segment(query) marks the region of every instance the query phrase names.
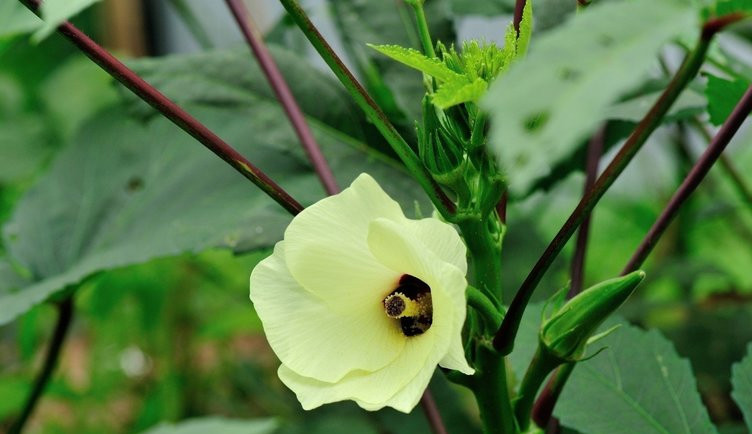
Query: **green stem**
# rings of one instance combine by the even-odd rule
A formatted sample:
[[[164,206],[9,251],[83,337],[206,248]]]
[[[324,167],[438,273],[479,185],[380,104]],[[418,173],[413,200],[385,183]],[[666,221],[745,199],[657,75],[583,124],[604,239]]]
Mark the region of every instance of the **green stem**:
[[[7,434],[18,434],[22,432],[27,421],[32,414],[48,383],[56,366],[68,331],[72,320],[74,307],[72,295],[57,304],[58,310],[58,319],[45,358],[43,366],[36,379],[29,395],[19,416],[10,428]]]
[[[694,50],[685,58],[684,62],[658,100],[637,126],[613,160],[598,179],[592,189],[587,192],[535,265],[515,295],[503,322],[494,339],[494,347],[504,355],[511,353],[523,313],[535,289],[545,273],[582,222],[589,214],[605,193],[624,170],[657,127],[661,125],[663,119],[681,93],[696,75],[702,65],[714,33],[718,29],[708,29],[706,25]]]
[[[504,228],[494,213],[492,218],[482,218],[475,216],[464,218],[457,222],[468,248],[475,286],[498,307],[501,306],[501,253],[503,233]]]
[[[493,331],[501,322],[504,314],[498,310],[500,309],[495,305],[493,301],[482,292],[473,286],[468,286],[466,293],[467,295],[468,304],[478,312],[480,313],[487,325],[489,330]]]
[[[190,6],[186,2],[185,0],[171,0],[170,2],[173,8],[202,49],[208,50],[214,47],[208,34],[197,18]]]
[[[527,370],[520,387],[514,409],[517,422],[522,432],[527,431],[530,425],[531,413],[537,392],[542,384],[551,372],[560,364],[560,360],[555,358],[539,345],[539,346]]]
[[[434,50],[433,44],[423,5],[423,0],[408,1],[413,8],[415,14],[418,33],[425,55],[431,58],[435,58],[436,54]]]
[[[454,203],[448,198],[441,188],[432,178],[414,151],[394,127],[381,109],[373,100],[332,49],[297,2],[293,0],[280,0],[280,2],[323,59],[340,81],[359,107],[363,110],[367,117],[376,127],[398,156],[424,189],[441,215],[447,219],[451,219],[455,211]]]
[[[476,363],[476,373],[473,377],[473,390],[479,407],[481,420],[486,434],[515,434],[519,432],[516,424],[511,402],[507,380],[507,359],[498,355],[493,349],[486,346],[479,346]]]

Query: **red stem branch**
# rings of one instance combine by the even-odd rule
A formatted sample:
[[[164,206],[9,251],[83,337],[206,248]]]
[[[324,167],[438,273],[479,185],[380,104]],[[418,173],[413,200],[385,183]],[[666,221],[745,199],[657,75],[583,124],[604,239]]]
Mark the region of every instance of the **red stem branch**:
[[[250,47],[269,83],[276,95],[296,133],[327,194],[331,195],[338,193],[340,189],[328,164],[306,121],[305,117],[280,70],[264,42],[263,37],[253,21],[247,9],[241,0],[226,0],[227,5],[235,19],[246,41]]]
[[[671,222],[676,216],[681,207],[695,190],[707,174],[712,166],[721,156],[723,151],[752,111],[752,85],[744,95],[713,139],[711,143],[691,170],[649,231],[622,271],[623,275],[635,270],[641,266]]]
[[[513,18],[513,26],[519,38],[520,26],[523,16],[524,9],[526,4],[526,0],[516,0]]]
[[[140,77],[107,51],[70,23],[66,21],[57,28],[58,32],[64,36],[76,46],[88,57],[118,81],[186,132],[196,139],[211,151],[234,168],[292,214],[298,213],[304,208],[285,191],[262,171],[250,162],[237,151],[196,119]],[[40,2],[36,0],[18,0],[33,12],[38,13]]]
[[[432,394],[431,395],[430,389],[426,389],[420,401],[422,408],[432,430],[436,434],[448,434],[440,413]]]
[[[584,283],[585,264],[586,252],[592,215],[592,211],[585,216],[578,232],[575,249],[571,266],[571,286],[568,294],[568,298],[572,298],[582,290]],[[586,177],[583,194],[584,195],[593,187],[597,179],[598,171],[599,161],[603,153],[606,130],[606,126],[604,126],[591,138],[588,144],[588,148],[586,160]]]

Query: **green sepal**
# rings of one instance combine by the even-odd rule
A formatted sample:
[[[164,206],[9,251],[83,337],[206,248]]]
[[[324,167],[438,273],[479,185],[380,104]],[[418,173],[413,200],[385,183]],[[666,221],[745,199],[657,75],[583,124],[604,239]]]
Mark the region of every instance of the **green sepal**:
[[[626,301],[644,278],[645,273],[641,271],[636,271],[624,276],[602,282],[582,292],[570,300],[542,324],[540,332],[540,343],[552,354],[564,361],[576,361],[581,357],[590,338],[604,320]]]
[[[417,127],[418,133],[419,155],[424,164],[433,178],[442,185],[456,189],[458,183],[463,182],[463,175],[467,164],[461,130],[452,119],[439,112],[431,102],[429,96],[425,96],[423,100],[423,125]]]

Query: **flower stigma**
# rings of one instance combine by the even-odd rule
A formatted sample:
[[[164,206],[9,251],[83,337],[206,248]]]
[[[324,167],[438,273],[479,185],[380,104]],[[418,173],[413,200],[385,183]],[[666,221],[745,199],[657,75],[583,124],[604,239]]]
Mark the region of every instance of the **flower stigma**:
[[[385,297],[383,301],[385,312],[388,317],[399,320],[401,330],[404,335],[408,337],[419,335],[427,331],[431,326],[433,318],[433,308],[430,287],[423,281],[411,275],[405,274],[400,278],[398,287]]]

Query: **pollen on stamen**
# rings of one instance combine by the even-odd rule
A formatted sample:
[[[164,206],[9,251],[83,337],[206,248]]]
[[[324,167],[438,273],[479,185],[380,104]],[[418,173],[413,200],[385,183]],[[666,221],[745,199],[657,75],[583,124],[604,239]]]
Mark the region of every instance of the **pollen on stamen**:
[[[384,298],[383,303],[385,314],[389,317],[393,319],[399,320],[399,327],[403,334],[408,337],[420,335],[427,331],[431,326],[433,319],[433,309],[430,288],[425,282],[411,275],[403,275],[399,281],[399,286]]]
[[[389,296],[384,302],[385,307],[385,311],[388,316],[392,318],[397,318],[405,311],[406,305],[403,299],[399,297],[395,296]]]

